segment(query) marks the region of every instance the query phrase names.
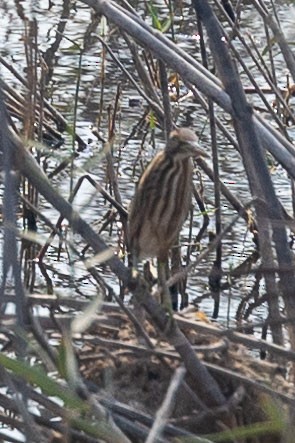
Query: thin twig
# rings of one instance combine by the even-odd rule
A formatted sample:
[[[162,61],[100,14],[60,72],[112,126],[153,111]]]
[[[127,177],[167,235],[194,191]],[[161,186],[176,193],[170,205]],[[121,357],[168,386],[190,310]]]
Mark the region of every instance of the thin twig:
[[[158,410],[156,414],[155,420],[148,436],[145,443],[156,443],[161,436],[167,420],[172,411],[175,401],[175,397],[185,375],[186,371],[182,366],[176,369],[171,381],[165,397],[160,408]]]

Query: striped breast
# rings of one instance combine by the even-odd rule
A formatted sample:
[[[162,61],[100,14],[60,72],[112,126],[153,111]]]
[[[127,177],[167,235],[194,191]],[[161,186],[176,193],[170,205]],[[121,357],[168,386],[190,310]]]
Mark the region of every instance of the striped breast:
[[[154,257],[164,258],[173,244],[187,216],[191,199],[191,192],[193,168],[192,162],[190,158],[177,160],[164,151],[156,155],[143,174],[140,180],[131,205],[129,216],[129,238],[131,251],[139,258]]]

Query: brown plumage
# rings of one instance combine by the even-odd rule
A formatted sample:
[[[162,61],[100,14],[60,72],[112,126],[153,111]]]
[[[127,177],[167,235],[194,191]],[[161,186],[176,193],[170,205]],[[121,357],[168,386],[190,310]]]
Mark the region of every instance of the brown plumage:
[[[145,170],[138,183],[131,205],[129,215],[129,245],[135,263],[142,258],[156,257],[162,262],[166,260],[169,250],[173,245],[187,216],[191,202],[193,168],[192,157],[206,156],[205,152],[199,147],[195,133],[188,128],[180,128],[171,132],[165,149],[157,154]]]

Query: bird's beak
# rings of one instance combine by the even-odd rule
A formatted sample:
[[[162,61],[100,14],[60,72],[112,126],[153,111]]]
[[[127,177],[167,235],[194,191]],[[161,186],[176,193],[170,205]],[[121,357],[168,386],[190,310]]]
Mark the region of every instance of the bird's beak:
[[[205,150],[200,147],[197,143],[191,143],[190,145],[193,151],[193,156],[196,158],[202,157],[207,158],[209,158],[209,156],[205,151]]]

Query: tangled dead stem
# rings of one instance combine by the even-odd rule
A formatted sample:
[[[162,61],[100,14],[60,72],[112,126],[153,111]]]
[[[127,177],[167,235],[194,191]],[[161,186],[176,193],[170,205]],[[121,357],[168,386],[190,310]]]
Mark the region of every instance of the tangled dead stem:
[[[48,2],[47,8],[29,12],[28,3],[3,0],[0,9],[9,24],[4,40],[17,34],[16,53],[25,55],[19,66],[12,51],[1,55],[0,139],[1,161],[4,171],[3,227],[4,235],[1,298],[2,305],[0,371],[2,384],[0,422],[22,436],[0,431],[1,441],[115,443],[169,441],[215,441],[249,443],[294,443],[295,277],[293,250],[294,236],[294,202],[295,156],[292,135],[295,120],[291,104],[295,88],[295,58],[281,29],[275,5],[255,0],[241,2],[193,0],[192,4],[170,1],[162,7],[151,2],[131,6],[126,0],[118,2],[95,0]],[[171,275],[166,285],[180,292],[182,308],[188,305],[188,292],[201,293],[193,307],[168,319],[165,310],[151,294],[156,279],[147,265],[135,280],[128,269],[127,208],[139,174],[175,125],[193,128],[212,157],[212,166],[203,159],[196,160],[199,171],[194,177],[194,203],[180,240],[181,248],[173,248],[170,255]],[[240,301],[234,314],[230,308],[226,320],[238,328],[212,323],[195,305],[205,300],[214,305],[212,317],[218,320],[223,300],[232,300],[232,290]],[[248,30],[243,16],[254,12],[264,32],[265,45],[261,48]],[[74,86],[62,82],[69,60],[78,60]],[[140,322],[125,299],[128,292],[145,311],[145,320]],[[46,19],[56,22],[56,35],[51,42],[51,30],[46,28]],[[232,250],[240,249],[243,263],[232,261]],[[243,192],[229,186],[237,175],[236,184],[243,179]],[[182,36],[191,31],[186,50],[182,51]],[[215,223],[214,234],[207,233],[210,214]],[[186,280],[191,277],[202,282],[193,288]],[[94,127],[90,136],[85,135],[90,119]],[[15,304],[15,314],[4,308],[9,303]],[[84,203],[75,211],[74,206],[81,195]],[[282,87],[281,75],[284,69],[289,73]],[[285,190],[278,198],[276,187]],[[258,321],[254,313],[263,309]],[[100,73],[95,68],[98,56]]]

